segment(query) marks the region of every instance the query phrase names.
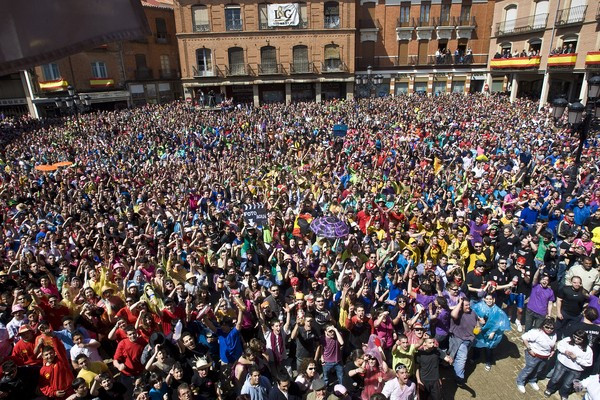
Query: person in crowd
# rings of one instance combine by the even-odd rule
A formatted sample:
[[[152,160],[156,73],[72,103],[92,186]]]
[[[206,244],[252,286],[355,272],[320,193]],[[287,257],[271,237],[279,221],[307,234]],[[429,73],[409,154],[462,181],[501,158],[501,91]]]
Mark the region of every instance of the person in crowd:
[[[557,338],[555,331],[555,320],[551,317],[547,317],[542,322],[540,328],[534,328],[525,332],[522,336],[523,343],[525,348],[525,366],[519,373],[516,381],[518,390],[522,393],[526,393],[525,384],[528,383],[534,391],[539,391],[538,381],[545,378],[544,374],[547,365],[555,354]]]

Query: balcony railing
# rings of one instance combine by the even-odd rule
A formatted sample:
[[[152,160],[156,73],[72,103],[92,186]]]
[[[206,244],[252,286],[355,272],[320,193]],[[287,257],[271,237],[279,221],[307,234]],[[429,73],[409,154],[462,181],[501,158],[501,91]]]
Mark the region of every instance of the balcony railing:
[[[572,68],[576,65],[577,57],[577,53],[572,53],[568,54],[549,55],[547,61],[547,66],[550,68]]]
[[[268,22],[259,22],[259,29],[262,30],[270,30],[275,28],[274,26],[270,26],[269,27]]]
[[[251,67],[247,65],[243,64],[232,64],[228,66],[225,66],[225,75],[228,76],[245,76],[254,75],[254,73]]]
[[[566,26],[566,25],[582,23],[584,21],[587,8],[587,4],[575,7],[566,9],[559,10],[558,13],[556,23],[557,26]]]
[[[453,26],[455,25],[453,20],[449,15],[442,17],[434,18],[434,22],[433,22],[435,26],[449,26],[447,27]]]
[[[155,43],[160,44],[169,44],[171,41],[171,35],[163,32],[159,32],[161,33],[157,33],[154,35]]]
[[[193,27],[193,31],[196,32],[210,32],[211,30],[210,24],[208,23],[204,24],[195,24]]]
[[[434,18],[432,18],[426,19],[418,17],[420,18],[413,18],[413,26],[416,27],[427,27],[434,26]]]
[[[488,55],[442,55],[438,56],[434,55],[429,55],[427,64],[441,66],[446,65],[451,66],[464,65],[483,64],[487,64]]]
[[[331,60],[326,60],[322,63],[322,67],[321,71],[322,73],[341,72],[348,72],[348,69],[344,62],[338,59],[329,59]]]
[[[396,27],[399,28],[410,28],[414,26],[414,25],[411,18],[405,19],[398,18],[397,21]]]
[[[382,29],[382,27],[379,21],[380,20],[366,19],[363,19],[359,20],[359,29]]]
[[[535,69],[539,68],[541,60],[541,56],[533,56],[531,57],[523,57],[501,58],[495,58],[490,61],[490,69]]]
[[[280,75],[285,74],[285,71],[282,64],[272,63],[260,63],[262,64],[258,64],[258,74],[261,75]]]
[[[290,63],[290,73],[293,74],[317,74],[318,72],[316,67],[314,63],[306,61],[307,62],[302,62]]]
[[[547,25],[548,14],[540,14],[512,20],[508,20],[497,23],[496,30],[496,36],[516,35],[545,29]]]
[[[234,20],[232,21],[227,21],[226,24],[226,30],[229,31],[242,31],[243,29],[243,24],[242,20]]]
[[[137,80],[149,80],[154,78],[153,71],[152,69],[148,68],[137,68],[134,73],[136,81]]]
[[[340,17],[338,16],[325,16],[324,19],[324,28],[329,29],[335,29],[340,28]]]
[[[195,78],[200,77],[215,77],[216,75],[215,71],[212,69],[198,69],[198,68],[194,66],[192,67],[193,71],[193,75]]]
[[[454,25],[459,26],[476,26],[476,20],[475,16],[461,16],[457,17],[453,17]]]
[[[171,79],[178,78],[179,73],[177,70],[173,69],[160,69],[159,71],[159,75],[160,79]]]

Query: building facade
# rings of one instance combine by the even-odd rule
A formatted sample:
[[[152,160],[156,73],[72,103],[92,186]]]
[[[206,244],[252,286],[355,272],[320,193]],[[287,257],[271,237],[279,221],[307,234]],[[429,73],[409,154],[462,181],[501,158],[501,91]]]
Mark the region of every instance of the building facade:
[[[355,14],[355,0],[325,1],[321,0],[290,3],[271,3],[243,0],[233,3],[210,0],[201,2],[196,0],[175,0],[175,15],[184,95],[187,100],[208,103],[226,97],[238,102],[257,105],[266,103],[304,101],[352,97],[354,90]]]
[[[591,75],[600,73],[600,3],[583,0],[540,0],[536,2],[525,0],[501,0],[496,2],[494,11],[493,34],[489,51],[489,74],[487,83],[492,92],[509,92],[512,100],[518,97],[528,97],[538,100],[541,106],[559,96],[563,96],[570,101],[581,99],[585,101],[587,94],[587,81]]]
[[[148,103],[164,103],[181,97],[181,87],[179,77],[179,58],[175,34],[175,27],[173,5],[169,0],[149,0],[142,2],[152,34],[144,38],[134,41],[110,43],[37,67],[25,73],[30,80],[33,102],[39,115],[51,115],[57,112],[53,98],[64,96],[68,85],[72,86],[80,94],[88,95],[91,99],[91,108],[110,110],[121,107],[142,105]]]
[[[357,78],[357,95],[362,97],[375,94],[379,96],[418,92],[432,94],[479,91],[483,89],[486,72],[491,23],[493,18],[493,2],[485,0],[436,0],[428,1],[414,0],[410,1],[394,0],[357,0],[357,31],[356,73],[365,77],[370,73],[380,75],[381,84],[374,85],[368,80],[362,79],[362,85]]]

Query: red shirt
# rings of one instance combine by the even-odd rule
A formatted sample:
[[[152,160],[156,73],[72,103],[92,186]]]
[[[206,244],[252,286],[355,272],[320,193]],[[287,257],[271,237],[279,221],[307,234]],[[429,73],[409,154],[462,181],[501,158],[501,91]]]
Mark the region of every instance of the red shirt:
[[[130,307],[122,307],[116,314],[117,317],[120,317],[126,319],[127,323],[130,324],[134,325],[136,323],[139,312],[138,314],[134,314],[129,308]]]
[[[129,339],[123,340],[118,343],[114,358],[116,360],[121,363],[125,364],[125,369],[121,371],[124,375],[131,376],[139,376],[144,370],[144,364],[141,363],[141,357],[144,349],[147,343],[141,336],[135,342],[131,342]]]
[[[48,303],[44,302],[40,302],[39,306],[43,311],[45,315],[45,320],[49,322],[53,330],[58,330],[62,329],[62,318],[70,314],[69,308],[63,305],[60,305],[56,308],[51,307]]]
[[[57,357],[54,363],[49,365],[44,365],[40,370],[40,377],[38,385],[43,394],[51,398],[56,398],[56,392],[59,390],[64,390],[67,394],[62,398],[66,398],[73,393],[71,385],[74,378],[69,365],[66,364]]]
[[[34,352],[35,344],[34,342],[27,342],[21,339],[14,345],[13,350],[11,355],[11,359],[19,366],[42,365],[42,358],[37,358]]]
[[[175,308],[175,313],[172,313],[168,310],[166,308],[162,310],[162,315],[161,320],[162,326],[162,330],[165,336],[168,336],[172,331],[172,321],[179,319],[180,320],[185,321],[185,311],[181,307]]]

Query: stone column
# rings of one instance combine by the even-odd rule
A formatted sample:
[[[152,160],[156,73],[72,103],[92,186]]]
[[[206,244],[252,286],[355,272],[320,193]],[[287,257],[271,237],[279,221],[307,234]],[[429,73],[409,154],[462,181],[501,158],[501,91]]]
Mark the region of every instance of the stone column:
[[[315,100],[317,103],[321,103],[321,82],[316,82],[315,85]]]
[[[33,102],[33,90],[30,73],[23,69],[20,73],[21,82],[23,86],[26,101],[29,113],[33,118],[39,118],[39,114],[36,106]]]
[[[518,74],[514,73],[516,74],[513,74],[511,87],[510,100],[511,103],[515,101],[517,97],[518,87]]]
[[[472,75],[471,74],[467,74],[465,81],[464,92],[465,96],[466,95],[469,93],[470,93],[470,88]]]
[[[547,103],[548,99],[549,88],[550,72],[546,72],[544,75],[543,83],[542,85],[539,103],[538,106],[538,110],[541,110],[546,103]]]
[[[447,78],[446,87],[446,92],[447,94],[452,93],[452,87],[453,79],[453,75],[449,75]]]
[[[287,82],[289,83],[285,83],[285,103],[290,105],[292,97],[291,90],[291,83]]]
[[[427,95],[430,96],[433,94],[433,88],[434,76],[433,74],[429,74],[428,78],[427,87]]]
[[[390,80],[389,93],[390,96],[395,96],[395,79],[393,76]]]
[[[585,105],[587,104],[588,89],[588,85],[589,73],[585,71],[583,78],[583,80],[579,96],[580,100],[581,98],[581,103]]]
[[[346,85],[346,99],[348,100],[352,100],[354,97],[354,82],[347,82]]]
[[[253,84],[253,103],[254,107],[258,107],[260,106],[260,102],[259,89],[258,84]]]

